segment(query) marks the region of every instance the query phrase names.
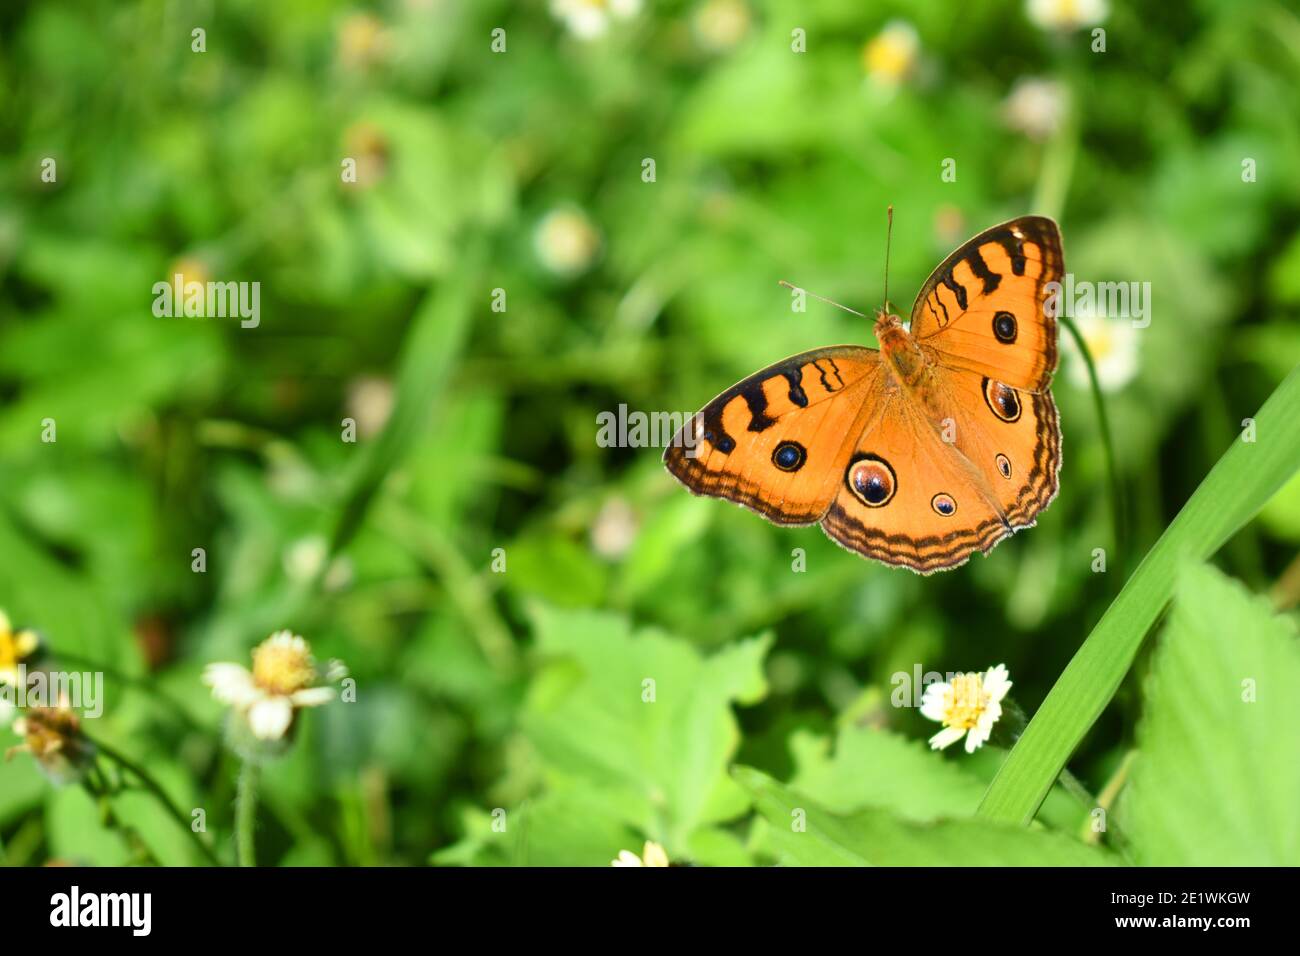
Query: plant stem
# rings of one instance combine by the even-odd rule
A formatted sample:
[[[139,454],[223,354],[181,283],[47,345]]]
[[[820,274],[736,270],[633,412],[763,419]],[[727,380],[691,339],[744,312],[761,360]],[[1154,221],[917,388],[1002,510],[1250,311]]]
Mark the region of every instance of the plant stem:
[[[116,763],[124,770],[136,777],[164,808],[182,830],[188,834],[210,865],[221,866],[219,859],[192,828],[179,809],[153,777],[139,765],[120,752],[96,739],[92,739],[83,732],[82,736],[102,754]]]
[[[257,765],[246,759],[242,763],[238,779],[236,801],[236,852],[238,865],[242,867],[256,867],[254,832],[256,809]]]
[[[1102,441],[1111,501],[1112,531],[1117,558],[1122,561],[1126,553],[1126,543],[1123,532],[1125,525],[1125,508],[1122,495],[1122,488],[1119,480],[1109,422],[1092,355],[1082,335],[1071,317],[1063,313],[1060,318],[1062,323],[1071,334],[1084,360],[1088,373],[1091,394],[1098,418]],[[1111,568],[1113,572],[1122,572],[1122,567]]]

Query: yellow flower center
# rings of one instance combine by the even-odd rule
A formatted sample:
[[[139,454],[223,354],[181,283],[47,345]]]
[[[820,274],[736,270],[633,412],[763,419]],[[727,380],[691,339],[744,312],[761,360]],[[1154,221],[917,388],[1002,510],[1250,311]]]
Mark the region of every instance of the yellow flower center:
[[[7,631],[0,631],[0,671],[12,669],[16,667],[19,659],[16,642],[13,635]]]
[[[986,708],[987,698],[983,688],[982,673],[973,673],[954,677],[948,690],[945,695],[944,712],[943,725],[968,730],[976,727]]]
[[[872,76],[885,81],[896,81],[902,79],[910,70],[915,60],[918,44],[914,33],[908,26],[892,25],[887,27],[867,44],[862,53],[863,67]]]
[[[33,631],[22,631],[15,633],[7,627],[0,627],[0,673],[16,671],[18,663],[31,655],[35,649],[36,641]]]
[[[253,681],[261,688],[271,694],[287,696],[310,686],[316,676],[316,670],[308,648],[302,640],[286,641],[265,641],[253,650]]]
[[[1084,340],[1095,361],[1099,361],[1111,355],[1115,349],[1115,336],[1111,325],[1108,320],[1103,319],[1098,321],[1084,332]]]

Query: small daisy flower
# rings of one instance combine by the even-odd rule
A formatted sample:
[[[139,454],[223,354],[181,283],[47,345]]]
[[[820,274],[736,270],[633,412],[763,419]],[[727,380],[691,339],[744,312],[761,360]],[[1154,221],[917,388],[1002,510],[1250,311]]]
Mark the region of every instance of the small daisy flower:
[[[391,378],[375,375],[363,375],[352,380],[347,387],[346,407],[348,415],[356,421],[358,435],[363,438],[376,437],[387,424],[395,402],[395,390]]]
[[[285,629],[272,635],[252,651],[253,667],[251,671],[237,663],[216,663],[206,666],[202,680],[210,687],[216,699],[229,705],[245,719],[254,737],[262,741],[277,741],[283,739],[293,723],[296,710],[323,705],[335,697],[335,688],[320,685],[342,679],[348,673],[341,663],[332,660],[323,671],[317,667],[307,641]]]
[[[340,63],[349,70],[364,71],[384,61],[389,55],[393,46],[390,31],[381,19],[368,12],[351,14],[340,23],[337,38],[337,56]]]
[[[954,676],[951,682],[934,683],[926,687],[920,709],[922,715],[929,719],[942,722],[945,728],[929,739],[931,749],[944,749],[965,737],[965,751],[971,754],[986,741],[1002,712],[1001,702],[1011,687],[1008,672],[1004,665],[998,665],[983,673],[976,672]]]
[[[870,83],[883,89],[892,90],[902,83],[913,71],[917,63],[920,47],[918,32],[910,23],[902,20],[893,20],[886,24],[882,30],[864,46],[862,53],[862,65]]]
[[[1048,139],[1060,128],[1065,118],[1068,100],[1064,86],[1056,81],[1025,76],[1017,81],[1002,106],[1002,118],[1008,126],[1034,140],[1041,141]]]
[[[557,275],[566,277],[576,275],[584,271],[592,264],[600,245],[600,237],[590,220],[581,210],[574,208],[561,208],[549,212],[537,226],[533,238],[534,248],[539,260],[547,270]]]
[[[1028,18],[1038,26],[1046,30],[1070,31],[1081,27],[1094,26],[1105,20],[1109,12],[1108,0],[1027,0],[1026,7]]]
[[[23,629],[15,632],[6,613],[0,609],[0,683],[15,685],[19,682],[19,665],[25,660],[33,656],[39,648],[40,641],[36,631],[29,629]]]
[[[641,0],[551,0],[550,7],[553,16],[562,21],[570,32],[580,39],[587,40],[597,39],[607,33],[613,19],[625,20],[634,17],[641,10]]]
[[[369,122],[361,121],[348,126],[343,135],[343,145],[344,155],[356,161],[356,185],[364,188],[383,179],[389,167],[392,149],[387,135],[381,127]]]
[[[57,707],[33,707],[26,710],[13,722],[12,731],[23,738],[25,742],[6,751],[6,761],[16,754],[24,752],[31,754],[44,774],[55,783],[68,783],[80,778],[94,760],[95,748],[81,733],[79,718],[68,704],[66,697],[61,697]]]
[[[743,0],[708,0],[694,11],[691,20],[692,31],[699,45],[710,52],[719,53],[729,51],[741,43],[749,33],[751,25],[751,16],[749,8]]]
[[[625,554],[634,542],[637,532],[637,518],[635,512],[626,500],[621,497],[614,497],[603,503],[591,527],[591,543],[594,550],[603,557],[610,560],[617,560]]]
[[[1138,332],[1129,318],[1110,318],[1090,309],[1077,311],[1074,321],[1093,359],[1099,386],[1105,392],[1121,391],[1136,375],[1139,366],[1138,345]],[[1073,337],[1068,334],[1064,336],[1068,375],[1072,383],[1083,390],[1090,387],[1086,362]]]
[[[616,859],[612,861],[610,865],[616,867],[669,867],[669,861],[665,850],[659,843],[648,841],[644,845],[643,854],[639,857],[631,851],[622,850]]]

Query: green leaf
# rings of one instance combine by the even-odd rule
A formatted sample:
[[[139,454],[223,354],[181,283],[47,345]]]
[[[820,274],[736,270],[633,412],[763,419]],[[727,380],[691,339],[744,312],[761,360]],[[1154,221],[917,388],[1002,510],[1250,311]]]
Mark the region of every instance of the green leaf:
[[[985,788],[980,780],[962,769],[957,763],[927,749],[923,743],[872,728],[848,727],[839,732],[832,757],[829,741],[800,730],[791,737],[791,748],[798,768],[791,785],[800,792],[811,795],[833,812],[849,812],[869,806],[894,813],[901,818],[921,822],[945,816],[967,816],[973,813]]]
[[[1181,575],[1173,610],[1156,654],[1147,691],[1147,709],[1139,733],[1139,756],[1126,797],[1125,822],[1140,863],[1154,865],[1229,866],[1300,865],[1300,740],[1294,728],[1300,727],[1300,648],[1293,622],[1273,615],[1268,605],[1210,567],[1190,566]]]
[[[1300,417],[1293,412],[1300,404],[1300,371],[1298,367],[1279,385],[1256,416],[1254,441],[1236,438],[1141,563],[1058,680],[990,786],[978,811],[982,816],[1025,824],[1031,821],[1069,757],[1111,699],[1131,665],[1145,635],[1171,597],[1178,567],[1186,560],[1206,559],[1258,512],[1269,499],[1300,467]]]
[[[733,777],[752,794],[761,813],[771,825],[771,840],[787,864],[810,866],[1084,866],[1114,865],[1117,861],[1110,854],[1055,833],[972,819],[940,821],[926,824],[905,820],[882,809],[867,809],[844,817],[804,798],[759,771],[743,767],[733,768]]]
[[[331,536],[330,555],[339,553],[359,530],[373,499],[390,472],[404,462],[425,430],[464,346],[473,316],[471,295],[475,292],[481,244],[470,240],[464,268],[457,278],[427,295],[413,320],[402,347],[401,362],[397,377],[394,408],[382,433],[366,447],[350,477],[347,494]]]
[[[743,640],[705,658],[690,643],[655,630],[633,631],[621,615],[583,611],[563,611],[537,605],[532,614],[539,652],[550,659],[531,686],[522,721],[526,734],[538,750],[552,786],[580,781],[618,818],[665,845],[674,858],[685,856],[692,833],[699,827],[737,816],[748,804],[725,772],[740,740],[731,704],[757,701],[767,690],[761,667],[771,638]]]

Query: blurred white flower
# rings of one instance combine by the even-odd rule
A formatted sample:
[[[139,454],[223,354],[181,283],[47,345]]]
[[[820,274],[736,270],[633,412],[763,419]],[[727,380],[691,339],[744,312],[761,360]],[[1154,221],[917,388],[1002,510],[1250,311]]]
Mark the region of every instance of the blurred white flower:
[[[743,0],[708,0],[696,9],[691,19],[692,30],[700,46],[712,52],[724,52],[734,48],[745,39],[749,32],[752,19],[749,7]]]
[[[1026,6],[1029,19],[1043,29],[1068,31],[1081,27],[1096,25],[1104,21],[1109,12],[1108,0],[1027,0]]]
[[[616,859],[611,862],[611,866],[618,867],[669,867],[669,862],[666,852],[662,846],[652,841],[646,841],[641,858],[629,850],[622,850]]]
[[[384,377],[372,375],[362,375],[348,384],[346,404],[348,415],[356,421],[358,434],[361,438],[369,438],[378,434],[386,425],[395,401],[395,394],[392,381]]]
[[[611,559],[620,558],[628,549],[635,539],[637,528],[636,516],[630,505],[622,497],[612,497],[603,504],[596,516],[591,529],[591,541],[593,549],[604,558]]]
[[[1065,118],[1068,100],[1065,86],[1053,80],[1025,77],[1017,81],[1002,106],[1002,116],[1007,125],[1032,139],[1041,141],[1050,138],[1061,126]]]
[[[595,39],[607,34],[612,19],[629,19],[639,13],[642,0],[551,0],[550,7],[553,16],[562,21],[572,34],[583,40]]]
[[[298,582],[307,582],[312,580],[320,571],[327,556],[328,543],[323,535],[315,534],[302,537],[293,542],[283,555],[282,563],[287,576]]]
[[[1129,318],[1109,318],[1091,309],[1077,311],[1074,321],[1093,359],[1099,386],[1105,392],[1115,392],[1121,390],[1134,378],[1138,370],[1138,333]],[[1072,335],[1063,334],[1067,356],[1067,372],[1072,383],[1085,390],[1090,387],[1086,363]]]
[[[362,71],[379,64],[389,56],[393,46],[391,33],[385,23],[373,14],[368,12],[349,14],[339,25],[336,50],[339,62],[347,69]]]
[[[600,246],[600,236],[585,213],[573,207],[566,207],[551,211],[538,224],[533,237],[535,251],[542,265],[551,272],[563,276],[572,276],[586,270],[591,264]]]
[[[902,20],[894,20],[887,23],[878,34],[865,45],[862,51],[862,65],[870,83],[880,88],[892,90],[904,81],[915,68],[920,50],[919,35],[911,24]]]
[[[1001,716],[1001,702],[1011,687],[1008,672],[1004,665],[997,665],[982,674],[978,672],[955,675],[951,682],[934,683],[926,687],[920,708],[921,714],[927,718],[944,723],[944,729],[930,738],[931,749],[943,749],[966,737],[965,750],[971,754],[988,739],[994,725]]]
[[[290,727],[297,709],[323,705],[335,697],[335,688],[320,685],[337,681],[348,675],[342,663],[331,661],[323,671],[317,667],[308,644],[303,638],[285,630],[273,634],[254,649],[252,671],[236,663],[212,663],[205,668],[202,681],[212,688],[213,696],[246,718],[249,729],[258,740],[270,741],[282,739]]]

